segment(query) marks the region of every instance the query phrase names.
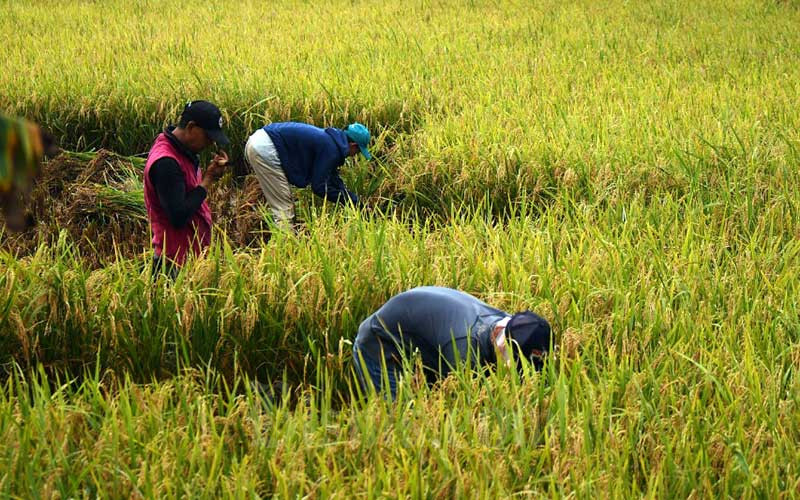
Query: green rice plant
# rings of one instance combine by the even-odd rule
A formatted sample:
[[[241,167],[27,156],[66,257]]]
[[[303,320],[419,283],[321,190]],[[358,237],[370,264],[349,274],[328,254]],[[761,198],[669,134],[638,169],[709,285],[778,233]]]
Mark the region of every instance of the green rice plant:
[[[329,206],[302,192],[303,234],[272,233],[269,241],[243,243],[219,234],[207,255],[191,261],[174,282],[151,281],[149,253],[105,249],[103,266],[87,265],[88,252],[62,227],[24,255],[0,250],[0,440],[0,496],[407,497],[793,497],[798,490],[800,319],[798,308],[798,115],[798,10],[793,2],[549,2],[339,2],[313,5],[284,0],[265,10],[263,3],[214,0],[196,8],[203,31],[174,4],[153,2],[61,3],[0,0],[0,32],[5,34],[0,109],[39,120],[75,150],[106,146],[124,154],[140,155],[189,98],[207,98],[222,105],[236,162],[247,135],[268,121],[292,119],[336,127],[358,119],[373,130],[376,163],[358,161],[342,170],[347,183],[379,206],[368,214]],[[541,373],[478,375],[461,371],[430,388],[412,368],[404,375],[395,404],[360,394],[351,375],[351,344],[360,322],[394,294],[420,284],[458,287],[508,311],[530,308],[552,321],[561,351]],[[82,184],[132,218],[142,217],[133,183],[141,175],[142,159],[117,176],[98,154],[78,160],[96,167]],[[260,388],[281,382],[280,397],[265,398]]]
[[[128,220],[146,220],[147,216],[144,204],[144,195],[141,187],[129,191],[125,191],[104,185],[92,184],[77,188],[73,193],[75,198],[74,211],[75,215],[85,217],[122,218]]]
[[[797,9],[789,2],[731,1],[669,2],[658,5],[620,2],[545,2],[532,6],[512,2],[476,3],[415,1],[400,8],[371,1],[363,5],[337,1],[322,8],[288,0],[279,3],[266,19],[262,3],[215,0],[197,8],[196,16],[210,21],[202,32],[174,6],[117,2],[111,6],[67,1],[56,12],[40,2],[6,1],[0,31],[8,34],[1,74],[0,109],[34,118],[54,130],[65,146],[77,150],[103,146],[124,154],[145,154],[158,131],[176,118],[186,100],[205,97],[222,105],[236,162],[247,136],[266,122],[285,120],[307,121],[322,126],[343,126],[354,119],[368,124],[376,137],[375,150],[390,175],[359,162],[351,176],[364,191],[388,197],[399,191],[435,212],[462,203],[472,206],[488,195],[497,209],[528,198],[549,200],[557,189],[573,189],[579,198],[624,197],[632,190],[651,195],[667,184],[678,194],[702,185],[706,162],[726,153],[733,171],[797,155],[797,96]],[[351,19],[358,19],[359,33],[352,32]],[[40,36],[40,26],[48,26],[50,37]]]
[[[323,388],[302,390],[295,404],[285,398],[269,403],[251,390],[246,377],[239,375],[231,383],[212,370],[188,370],[169,380],[142,385],[98,371],[88,373],[79,381],[59,379],[40,370],[24,375],[19,371],[7,379],[0,394],[0,431],[6,444],[1,455],[3,495],[44,494],[93,494],[161,496],[184,492],[197,496],[281,495],[372,495],[447,496],[603,494],[618,496],[707,495],[774,496],[796,485],[797,429],[790,410],[797,398],[784,398],[781,405],[757,404],[742,410],[749,402],[749,394],[716,395],[707,383],[710,377],[729,386],[719,369],[735,371],[734,367],[710,368],[689,358],[673,355],[637,374],[627,360],[606,360],[606,377],[597,380],[588,373],[592,362],[579,358],[558,360],[540,374],[500,372],[479,377],[459,371],[438,386],[427,388],[413,377],[403,378],[395,404],[374,397],[337,410],[331,392]],[[798,394],[795,379],[786,389]],[[326,379],[320,364],[316,377]],[[772,389],[770,376],[761,378]]]

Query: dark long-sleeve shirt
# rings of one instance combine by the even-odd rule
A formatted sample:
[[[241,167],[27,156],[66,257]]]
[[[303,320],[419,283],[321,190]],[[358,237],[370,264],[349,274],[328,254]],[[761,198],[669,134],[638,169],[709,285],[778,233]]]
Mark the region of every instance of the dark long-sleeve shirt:
[[[494,325],[508,314],[491,306],[468,294],[453,289],[440,287],[418,287],[394,296],[377,311],[361,323],[355,343],[358,348],[377,361],[382,355],[387,357],[419,351],[424,366],[444,377],[459,360],[464,363],[469,355],[473,364],[478,357],[484,363],[494,362],[496,358],[491,341],[491,331]]]
[[[184,176],[177,162],[173,158],[165,157],[158,160],[150,167],[149,176],[158,196],[159,202],[169,218],[170,224],[177,228],[184,227],[198,210],[207,196],[207,191],[201,185],[187,192]],[[168,139],[199,168],[199,160],[196,155],[186,148],[172,133],[175,127],[170,127],[164,132]]]

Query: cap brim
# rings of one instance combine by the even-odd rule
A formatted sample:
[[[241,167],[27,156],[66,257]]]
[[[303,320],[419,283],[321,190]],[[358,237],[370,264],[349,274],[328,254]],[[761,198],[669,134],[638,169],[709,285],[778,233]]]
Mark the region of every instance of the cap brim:
[[[371,154],[369,152],[366,147],[359,145],[359,148],[362,154],[367,160],[371,160],[372,158]]]
[[[206,130],[205,131],[209,138],[213,140],[218,146],[226,146],[230,144],[230,142],[226,135],[221,130],[217,129],[213,130]]]

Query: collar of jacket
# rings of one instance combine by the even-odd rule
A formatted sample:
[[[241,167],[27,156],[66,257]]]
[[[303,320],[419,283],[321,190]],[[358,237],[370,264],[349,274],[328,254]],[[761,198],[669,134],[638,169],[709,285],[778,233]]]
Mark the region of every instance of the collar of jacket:
[[[184,155],[191,160],[195,167],[199,166],[199,159],[198,155],[193,152],[180,141],[173,133],[176,127],[175,125],[170,125],[164,129],[164,133],[168,140]]]

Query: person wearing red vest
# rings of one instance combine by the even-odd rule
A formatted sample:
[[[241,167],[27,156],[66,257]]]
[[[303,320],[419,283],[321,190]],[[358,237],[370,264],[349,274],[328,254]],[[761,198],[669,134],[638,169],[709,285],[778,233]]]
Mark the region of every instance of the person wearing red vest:
[[[185,263],[188,253],[198,255],[211,243],[212,216],[206,199],[211,185],[222,176],[229,157],[222,151],[218,152],[203,172],[200,168],[198,154],[215,143],[219,146],[227,146],[230,142],[222,131],[222,119],[220,111],[214,104],[206,101],[191,101],[184,108],[177,126],[170,125],[156,139],[149,152],[144,172],[144,192],[145,204],[152,233],[152,244],[154,248],[154,274],[163,268],[172,276]]]

